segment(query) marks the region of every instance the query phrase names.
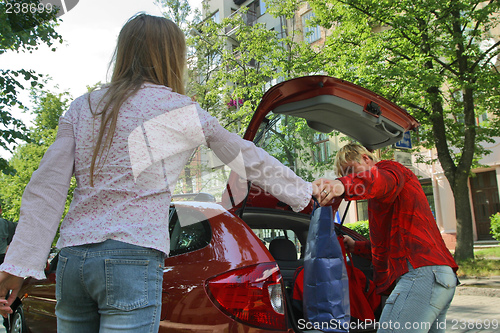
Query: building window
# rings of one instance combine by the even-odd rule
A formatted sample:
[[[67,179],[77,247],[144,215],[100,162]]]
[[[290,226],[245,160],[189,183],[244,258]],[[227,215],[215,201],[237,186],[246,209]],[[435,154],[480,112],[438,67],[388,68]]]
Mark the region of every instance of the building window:
[[[217,11],[212,15],[212,19],[215,23],[219,24],[217,23],[220,23],[220,15],[219,11]]]
[[[315,134],[314,140],[315,148],[314,146],[313,155],[314,161],[318,163],[325,163],[329,162],[330,152],[330,144],[328,135],[324,134],[325,133]]]
[[[260,15],[264,15],[266,11],[266,5],[264,1],[263,0],[259,0],[260,4]]]
[[[310,11],[302,16],[302,20],[303,28],[304,38],[308,43],[312,43],[320,39],[321,38],[320,29],[319,25],[311,26],[310,20],[315,17],[314,11]]]
[[[430,208],[435,219],[436,217],[436,213],[434,200],[433,187],[432,182],[430,179],[426,178],[427,179],[420,179],[420,182],[425,195],[426,195],[427,200]]]
[[[486,123],[489,119],[488,118],[488,114],[486,113],[485,113],[481,114],[481,115],[477,117],[477,124],[478,126],[482,126],[485,121]]]

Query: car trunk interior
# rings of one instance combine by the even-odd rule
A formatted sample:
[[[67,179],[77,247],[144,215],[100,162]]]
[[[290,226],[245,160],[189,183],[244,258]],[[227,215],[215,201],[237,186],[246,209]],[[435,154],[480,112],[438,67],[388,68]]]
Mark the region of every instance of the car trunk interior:
[[[292,307],[292,295],[295,271],[299,267],[304,265],[304,256],[308,230],[311,216],[307,214],[303,214],[280,210],[264,208],[245,207],[242,217],[245,223],[255,232],[259,230],[291,230],[298,239],[302,248],[298,250],[296,242],[281,235],[277,235],[276,239],[268,241],[259,237],[266,245],[275,259],[281,271],[285,287],[287,307],[289,311],[289,320],[295,332],[302,332],[296,325],[299,314],[290,314]],[[352,255],[353,265],[360,269],[371,279],[372,273],[371,262],[367,259]],[[341,228],[342,234],[352,234],[351,230],[343,226]],[[293,260],[289,260],[294,257],[286,252],[297,251],[297,257]],[[273,248],[273,242],[279,241],[280,248]],[[287,241],[292,243],[295,247],[289,246],[285,246]],[[309,330],[304,332],[312,333],[321,331]]]

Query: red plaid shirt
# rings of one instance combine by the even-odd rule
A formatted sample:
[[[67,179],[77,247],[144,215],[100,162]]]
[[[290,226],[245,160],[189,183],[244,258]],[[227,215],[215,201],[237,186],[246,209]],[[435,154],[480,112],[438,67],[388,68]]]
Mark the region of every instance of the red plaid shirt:
[[[338,179],[345,185],[345,200],[357,200],[368,199],[368,206],[370,237],[370,242],[356,242],[354,254],[370,256],[374,267],[374,279],[378,293],[385,293],[390,292],[396,280],[402,275],[408,272],[407,260],[415,268],[432,265],[446,265],[452,267],[455,272],[458,267],[449,251],[446,247],[420,183],[413,172],[399,163],[392,161],[380,161],[370,170],[362,173],[348,175]]]

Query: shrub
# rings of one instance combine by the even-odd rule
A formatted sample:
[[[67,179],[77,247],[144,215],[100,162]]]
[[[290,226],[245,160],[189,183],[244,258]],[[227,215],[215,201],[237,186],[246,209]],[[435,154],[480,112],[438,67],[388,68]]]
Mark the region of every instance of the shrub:
[[[500,240],[500,213],[497,213],[491,216],[490,217],[491,224],[490,229],[490,234],[492,234],[493,238],[497,240]]]
[[[369,239],[369,224],[367,220],[365,221],[360,221],[352,223],[347,223],[343,225],[346,226],[346,227],[357,232],[362,235],[368,239]]]

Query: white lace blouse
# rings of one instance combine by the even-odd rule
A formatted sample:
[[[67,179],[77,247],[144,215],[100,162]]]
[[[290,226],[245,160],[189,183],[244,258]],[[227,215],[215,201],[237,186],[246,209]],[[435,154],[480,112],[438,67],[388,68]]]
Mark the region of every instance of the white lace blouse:
[[[56,140],[47,151],[25,190],[22,200],[20,221],[4,262],[0,269],[17,276],[32,276],[36,278],[43,278],[47,258],[63,212],[71,177],[75,175],[77,183],[72,202],[60,228],[59,248],[99,242],[110,239],[156,249],[168,254],[169,248],[168,215],[172,192],[180,173],[195,148],[203,144],[212,149],[218,157],[241,176],[253,182],[289,205],[297,212],[308,206],[312,191],[312,184],[302,180],[289,169],[255,145],[224,129],[216,120],[188,97],[172,92],[170,88],[145,83],[140,90],[121,107],[113,142],[108,152],[104,153],[103,163],[96,163],[94,182],[94,187],[90,187],[90,167],[92,154],[99,127],[99,118],[94,118],[89,108],[88,95],[81,96],[75,100],[60,121]],[[106,89],[91,93],[92,111],[96,106]]]

